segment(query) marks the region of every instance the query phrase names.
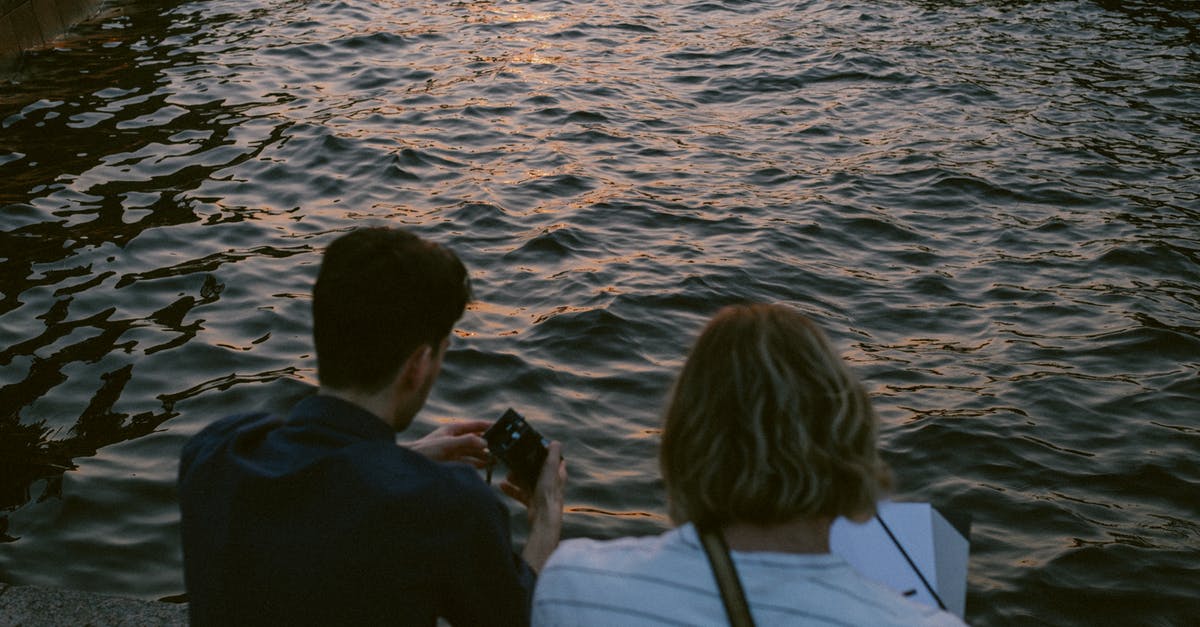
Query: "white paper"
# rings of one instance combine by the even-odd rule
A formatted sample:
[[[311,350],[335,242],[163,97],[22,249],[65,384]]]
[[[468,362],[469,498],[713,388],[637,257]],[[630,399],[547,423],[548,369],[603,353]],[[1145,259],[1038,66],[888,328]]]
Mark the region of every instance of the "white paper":
[[[841,556],[864,576],[891,588],[913,600],[938,608],[938,603],[928,588],[933,589],[948,610],[960,617],[964,615],[969,542],[929,503],[880,502],[877,512],[894,537],[894,542],[877,518],[860,525],[841,518],[836,520],[831,531],[831,551]]]

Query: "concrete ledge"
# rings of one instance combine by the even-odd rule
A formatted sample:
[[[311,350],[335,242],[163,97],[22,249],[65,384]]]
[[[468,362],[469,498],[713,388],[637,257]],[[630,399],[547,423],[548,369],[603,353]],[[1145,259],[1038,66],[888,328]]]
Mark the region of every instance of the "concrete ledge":
[[[58,627],[64,625],[85,625],[97,627],[115,627],[188,626],[187,605],[131,599],[70,590],[0,584],[0,625],[15,627]]]
[[[0,0],[0,60],[12,58],[27,50],[47,45],[60,35],[95,11],[102,0]]]

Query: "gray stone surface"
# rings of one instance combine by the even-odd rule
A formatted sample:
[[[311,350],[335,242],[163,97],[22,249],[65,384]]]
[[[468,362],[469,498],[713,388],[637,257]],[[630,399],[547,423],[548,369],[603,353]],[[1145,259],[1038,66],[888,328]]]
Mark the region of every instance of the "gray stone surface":
[[[0,583],[0,625],[7,627],[59,627],[64,625],[110,627],[187,626],[187,605],[124,598],[70,590],[25,586],[14,586]]]
[[[0,61],[12,60],[23,51],[49,44],[81,20],[96,12],[103,0],[0,0]]]

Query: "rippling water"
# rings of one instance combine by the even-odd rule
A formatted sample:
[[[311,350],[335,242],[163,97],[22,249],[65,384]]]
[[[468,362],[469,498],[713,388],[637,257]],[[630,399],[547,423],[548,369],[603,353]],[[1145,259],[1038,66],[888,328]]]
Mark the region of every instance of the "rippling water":
[[[1186,624],[1200,614],[1200,462],[1200,11],[1194,2],[1042,1],[717,2],[505,1],[427,2],[116,1],[56,48],[30,54],[0,79],[0,472],[0,582],[65,586],[155,599],[183,592],[174,486],[177,452],[186,438],[219,416],[253,407],[281,407],[312,390],[315,366],[308,340],[308,294],[323,245],[356,224],[403,224],[455,247],[473,270],[477,292],[417,434],[448,417],[493,417],[510,404],[566,445],[571,467],[567,535],[650,534],[667,526],[655,462],[658,410],[693,335],[719,304],[744,298],[791,302],[824,324],[867,381],[886,424],[883,440],[904,498],[929,499],[974,518],[967,617],[973,624]]]

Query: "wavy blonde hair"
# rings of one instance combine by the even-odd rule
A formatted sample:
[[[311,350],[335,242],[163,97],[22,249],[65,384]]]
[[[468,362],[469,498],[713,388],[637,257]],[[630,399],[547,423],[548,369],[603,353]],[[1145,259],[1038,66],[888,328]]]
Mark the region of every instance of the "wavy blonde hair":
[[[861,521],[874,515],[876,502],[890,486],[890,474],[877,449],[878,421],[864,388],[816,325],[790,307],[772,303],[726,306],[708,323],[696,342],[675,385],[664,420],[660,462],[669,497],[671,519],[678,524],[722,525],[731,522],[775,524],[803,518],[844,516]]]

